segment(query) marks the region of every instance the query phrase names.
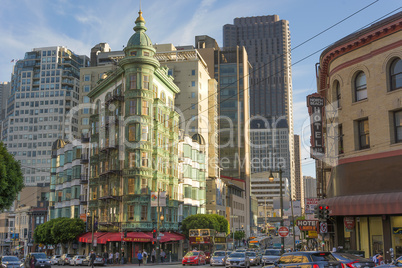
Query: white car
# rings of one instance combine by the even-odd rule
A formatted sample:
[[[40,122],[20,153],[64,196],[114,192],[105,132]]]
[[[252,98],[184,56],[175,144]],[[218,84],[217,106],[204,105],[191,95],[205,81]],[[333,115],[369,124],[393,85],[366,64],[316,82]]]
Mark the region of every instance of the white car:
[[[61,255],[53,255],[50,260],[52,266],[53,265],[58,265],[59,257],[60,259]]]
[[[82,261],[87,257],[84,255],[76,255],[71,259],[70,260],[70,265],[74,265],[74,266],[78,265],[82,265]]]

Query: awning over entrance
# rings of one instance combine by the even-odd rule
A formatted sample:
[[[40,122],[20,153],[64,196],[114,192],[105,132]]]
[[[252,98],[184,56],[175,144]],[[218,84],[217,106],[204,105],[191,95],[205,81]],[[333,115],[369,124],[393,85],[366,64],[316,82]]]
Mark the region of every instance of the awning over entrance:
[[[166,242],[173,241],[185,240],[185,236],[180,234],[175,233],[163,232],[161,232],[165,235],[161,237],[160,242],[162,243]]]
[[[148,235],[142,232],[128,232],[126,237],[123,238],[123,241],[130,242],[151,242],[153,239],[152,235]]]
[[[78,237],[78,241],[84,243],[92,243],[92,232],[88,232],[79,236]],[[101,237],[106,234],[108,233],[104,232],[94,232],[94,240],[95,238],[97,239]]]
[[[97,240],[98,244],[106,244],[108,242],[115,242],[122,241],[123,234],[120,232],[108,232]]]
[[[336,197],[325,199],[320,201],[319,204],[324,204],[329,206],[330,216],[347,215],[356,215],[401,214],[402,212],[402,192],[396,192],[394,193],[385,193],[373,194],[350,196],[344,196]]]

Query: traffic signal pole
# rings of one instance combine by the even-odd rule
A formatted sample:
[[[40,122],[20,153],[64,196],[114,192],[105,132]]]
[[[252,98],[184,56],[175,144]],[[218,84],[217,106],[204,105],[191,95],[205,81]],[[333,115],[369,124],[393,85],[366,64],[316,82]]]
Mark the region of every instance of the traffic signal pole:
[[[159,188],[158,190],[158,194],[157,203],[158,201],[157,210],[157,221],[156,240],[156,248],[157,246],[156,252],[156,256],[157,260],[156,261],[158,265],[160,261],[160,245],[158,237],[159,237],[159,230],[160,226],[159,217],[160,219],[159,210]]]

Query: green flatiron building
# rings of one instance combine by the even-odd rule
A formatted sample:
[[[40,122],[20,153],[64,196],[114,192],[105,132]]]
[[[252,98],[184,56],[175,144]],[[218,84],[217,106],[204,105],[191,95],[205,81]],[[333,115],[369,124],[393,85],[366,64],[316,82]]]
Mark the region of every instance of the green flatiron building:
[[[158,60],[154,58],[155,50],[146,32],[145,21],[140,10],[134,29],[135,33],[130,38],[124,50],[124,58],[119,61],[116,69],[104,74],[96,86],[88,95],[93,103],[93,110],[90,120],[91,127],[90,152],[90,169],[88,210],[90,214],[96,216],[98,220],[98,231],[117,232],[150,231],[155,228],[158,217],[156,208],[151,206],[151,191],[165,191],[167,195],[167,205],[160,211],[164,216],[162,230],[169,231],[175,231],[179,229],[178,223],[179,203],[178,153],[179,131],[179,114],[174,111],[174,102],[175,94],[179,93],[179,89],[173,82],[173,77],[168,74],[168,68],[161,68]]]

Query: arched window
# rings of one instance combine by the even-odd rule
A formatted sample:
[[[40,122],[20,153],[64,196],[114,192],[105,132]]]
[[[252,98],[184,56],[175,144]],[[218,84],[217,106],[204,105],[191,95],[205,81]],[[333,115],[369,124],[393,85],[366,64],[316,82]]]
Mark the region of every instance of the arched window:
[[[393,61],[390,67],[390,86],[391,84],[390,91],[392,91],[401,88],[402,88],[402,60],[399,58]]]
[[[334,82],[333,91],[333,102],[335,102],[335,106],[334,107],[340,108],[341,106],[340,102],[341,100],[341,94],[340,83],[337,81]]]
[[[355,84],[355,101],[359,101],[362,100],[367,99],[367,91],[366,74],[365,76],[364,72],[360,72],[356,75],[354,86]]]

